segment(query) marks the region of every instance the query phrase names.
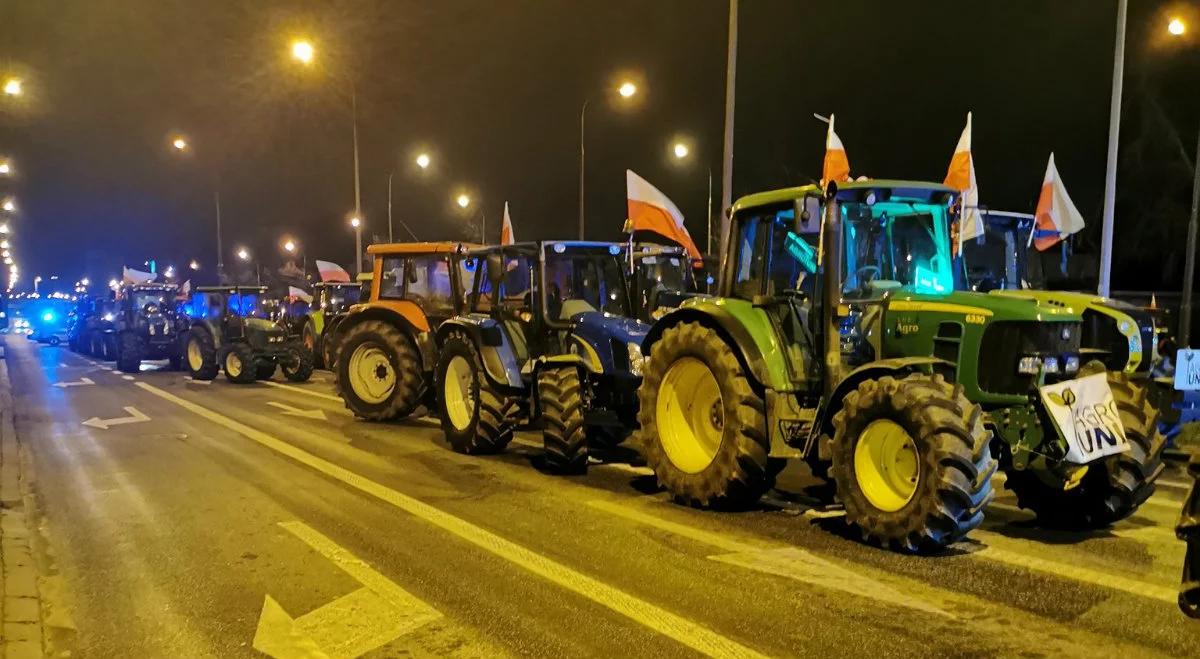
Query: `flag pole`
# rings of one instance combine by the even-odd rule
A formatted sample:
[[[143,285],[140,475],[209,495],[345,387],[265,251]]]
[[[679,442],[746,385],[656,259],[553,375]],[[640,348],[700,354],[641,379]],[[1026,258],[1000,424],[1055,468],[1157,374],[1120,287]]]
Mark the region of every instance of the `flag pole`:
[[[1098,291],[1100,295],[1106,297],[1110,294],[1113,227],[1115,208],[1116,179],[1124,62],[1127,8],[1128,0],[1119,0],[1118,4],[1109,124],[1109,129],[1104,196],[1100,270]]]

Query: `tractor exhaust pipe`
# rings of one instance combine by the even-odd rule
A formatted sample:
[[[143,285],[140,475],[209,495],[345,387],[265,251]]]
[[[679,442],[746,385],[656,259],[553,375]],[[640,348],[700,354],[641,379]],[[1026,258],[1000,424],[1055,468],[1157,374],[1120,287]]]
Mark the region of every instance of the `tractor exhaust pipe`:
[[[824,288],[822,308],[823,312],[825,353],[824,358],[825,377],[823,379],[826,397],[831,396],[836,385],[840,380],[842,368],[839,319],[838,310],[841,303],[843,253],[840,208],[836,198],[837,184],[831,181],[827,186],[822,223],[822,252]]]

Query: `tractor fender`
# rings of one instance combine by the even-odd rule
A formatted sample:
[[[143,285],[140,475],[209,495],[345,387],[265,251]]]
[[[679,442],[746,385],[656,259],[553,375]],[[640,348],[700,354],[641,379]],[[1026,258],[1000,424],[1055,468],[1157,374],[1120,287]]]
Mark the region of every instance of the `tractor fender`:
[[[717,332],[725,342],[732,347],[744,371],[749,375],[756,388],[786,389],[789,385],[772,377],[767,361],[760,346],[743,323],[725,309],[715,304],[693,303],[665,314],[652,326],[642,344],[642,352],[648,360],[654,346],[665,330],[685,322],[696,322]]]
[[[483,362],[485,374],[491,384],[511,393],[524,393],[525,388],[515,351],[499,322],[488,315],[472,313],[455,317],[442,323],[437,330],[437,345],[443,345],[450,332],[456,330],[463,332],[473,340]]]
[[[932,373],[943,367],[953,370],[955,366],[954,362],[932,357],[902,357],[875,361],[856,368],[840,381],[824,404],[818,424],[824,437],[832,438],[834,433],[833,418],[841,408],[845,396],[859,386],[862,382],[887,376],[903,376],[915,373]],[[825,460],[831,459],[825,442],[818,442],[819,457]]]

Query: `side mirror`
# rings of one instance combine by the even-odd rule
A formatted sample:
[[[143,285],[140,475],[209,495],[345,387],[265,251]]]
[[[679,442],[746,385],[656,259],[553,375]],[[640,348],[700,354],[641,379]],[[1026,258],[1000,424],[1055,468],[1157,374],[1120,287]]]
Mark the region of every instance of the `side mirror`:
[[[492,252],[487,255],[487,272],[489,280],[494,290],[499,287],[504,275],[505,271],[502,255],[497,252]]]

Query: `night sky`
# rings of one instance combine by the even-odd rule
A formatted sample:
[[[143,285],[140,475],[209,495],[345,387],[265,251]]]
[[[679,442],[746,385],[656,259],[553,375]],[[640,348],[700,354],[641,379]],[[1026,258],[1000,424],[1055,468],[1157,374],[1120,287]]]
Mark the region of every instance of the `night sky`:
[[[6,0],[0,4],[0,70],[25,76],[27,95],[17,103],[0,103],[0,154],[12,157],[21,176],[0,186],[20,203],[14,241],[25,287],[34,274],[103,279],[150,257],[180,266],[197,257],[210,277],[215,256],[212,190],[221,188],[226,262],[244,244],[266,265],[279,266],[281,236],[297,238],[309,256],[350,264],[354,237],[345,220],[353,205],[349,89],[358,90],[365,234],[386,237],[387,178],[394,171],[394,212],[423,239],[466,238],[470,220],[452,202],[459,189],[469,191],[496,239],[503,202],[509,201],[518,239],[573,238],[577,219],[579,106],[588,98],[588,237],[615,240],[624,218],[624,169],[633,168],[677,201],[697,242],[703,241],[708,168],[719,204],[727,4],[722,0],[482,0],[311,2],[252,0]],[[1094,230],[1100,224],[1116,0],[866,1],[743,0],[741,9],[734,195],[819,179],[825,127],[811,115],[834,113],[855,175],[942,180],[968,109],[975,112],[974,152],[984,205],[1032,212],[1050,150],[1076,203]],[[1164,43],[1165,15],[1191,4],[1133,0],[1130,14],[1115,287],[1177,287],[1199,111],[1200,40]],[[288,58],[288,42],[299,35],[315,43],[319,66],[306,70]],[[641,92],[633,104],[616,103],[611,89],[627,75],[638,81]],[[672,161],[668,147],[677,136],[689,140],[694,158],[684,165]],[[186,134],[195,152],[182,158],[168,144],[174,133]],[[436,164],[423,174],[412,160],[426,148]],[[1078,250],[1096,249],[1091,233],[1080,238]]]

